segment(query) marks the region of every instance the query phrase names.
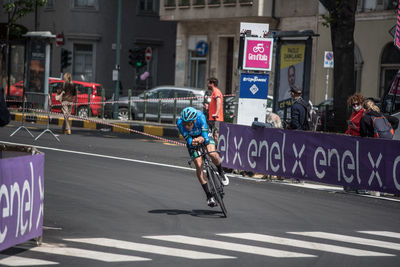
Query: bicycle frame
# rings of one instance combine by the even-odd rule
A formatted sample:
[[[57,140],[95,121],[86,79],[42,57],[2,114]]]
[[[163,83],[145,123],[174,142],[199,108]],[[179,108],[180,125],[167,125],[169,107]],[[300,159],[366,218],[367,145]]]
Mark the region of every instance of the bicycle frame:
[[[227,211],[223,201],[224,192],[223,189],[223,185],[220,177],[208,156],[207,155],[214,152],[218,152],[216,151],[208,151],[206,145],[203,143],[197,147],[197,151],[200,153],[200,157],[202,157],[202,162],[203,166],[206,171],[207,175],[208,185],[211,193],[216,200],[220,207],[224,215],[224,217],[227,217]],[[193,160],[190,160],[189,163],[190,164]]]

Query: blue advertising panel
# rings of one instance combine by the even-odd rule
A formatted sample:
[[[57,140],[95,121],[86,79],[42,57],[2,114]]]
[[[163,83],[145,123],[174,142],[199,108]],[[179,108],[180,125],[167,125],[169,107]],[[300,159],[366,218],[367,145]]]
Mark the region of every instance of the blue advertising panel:
[[[240,87],[240,91],[239,98],[265,99],[267,99],[268,93],[269,75],[267,74],[241,74]]]

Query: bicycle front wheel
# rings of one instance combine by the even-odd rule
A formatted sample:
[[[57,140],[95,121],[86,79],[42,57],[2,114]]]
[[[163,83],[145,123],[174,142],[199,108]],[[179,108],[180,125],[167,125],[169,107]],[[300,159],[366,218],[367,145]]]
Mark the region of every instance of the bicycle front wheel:
[[[219,205],[223,214],[224,214],[225,219],[227,216],[227,211],[223,201],[223,186],[220,181],[216,174],[211,168],[207,168],[207,174],[209,179],[208,180],[210,187],[211,192],[214,197]]]

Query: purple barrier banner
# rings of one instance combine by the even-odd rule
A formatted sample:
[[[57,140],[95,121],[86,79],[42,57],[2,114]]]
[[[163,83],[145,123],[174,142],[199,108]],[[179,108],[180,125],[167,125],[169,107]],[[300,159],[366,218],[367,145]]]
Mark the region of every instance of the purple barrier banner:
[[[44,154],[31,155],[18,157],[0,159],[0,251],[42,235],[43,215],[44,183]]]
[[[276,175],[288,178],[297,178],[303,180],[311,180],[324,183],[338,185],[345,185],[355,188],[391,193],[400,194],[400,141],[357,137],[334,134],[265,128],[254,129],[248,126],[220,123],[220,135],[218,145],[223,166],[229,168],[255,172],[259,173]]]

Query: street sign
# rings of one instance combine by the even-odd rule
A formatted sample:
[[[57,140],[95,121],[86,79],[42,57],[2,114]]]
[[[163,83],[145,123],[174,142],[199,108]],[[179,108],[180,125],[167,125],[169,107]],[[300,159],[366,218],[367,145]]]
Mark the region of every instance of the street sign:
[[[324,68],[333,68],[334,66],[334,61],[333,52],[331,51],[325,51],[324,58]]]
[[[243,69],[248,70],[271,71],[273,50],[273,38],[268,38],[246,37],[245,40],[244,52],[243,63]]]
[[[152,56],[152,51],[151,47],[147,47],[145,51],[145,59],[147,63],[151,60]]]
[[[57,47],[64,45],[64,37],[62,33],[58,34],[56,36],[56,46],[59,46]]]
[[[196,45],[196,52],[198,56],[206,56],[208,51],[208,43],[204,41],[199,41]]]

